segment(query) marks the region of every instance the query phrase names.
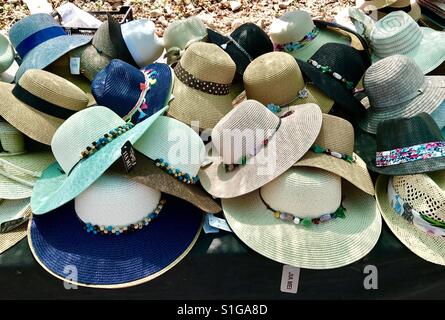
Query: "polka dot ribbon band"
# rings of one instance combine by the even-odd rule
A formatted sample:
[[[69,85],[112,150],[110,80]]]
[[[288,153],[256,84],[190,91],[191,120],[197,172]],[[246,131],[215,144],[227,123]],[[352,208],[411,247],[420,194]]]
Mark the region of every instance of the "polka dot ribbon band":
[[[217,95],[219,96],[224,95],[228,95],[230,89],[229,84],[221,84],[202,80],[198,79],[188,72],[181,66],[180,62],[178,62],[174,69],[175,74],[178,79],[183,83],[190,87],[203,92],[213,95]]]

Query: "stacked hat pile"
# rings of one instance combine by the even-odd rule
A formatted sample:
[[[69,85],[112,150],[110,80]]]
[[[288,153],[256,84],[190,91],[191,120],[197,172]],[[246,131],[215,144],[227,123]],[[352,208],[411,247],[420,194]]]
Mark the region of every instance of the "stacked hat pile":
[[[445,139],[441,131],[445,126],[445,76],[425,76],[445,61],[445,33],[420,27],[399,1],[394,10],[374,25],[368,41],[349,29],[333,23],[315,20],[306,11],[291,11],[276,19],[267,31],[250,22],[242,25],[226,36],[208,28],[196,16],[171,23],[162,39],[156,35],[154,23],[146,18],[120,24],[109,15],[93,36],[69,35],[51,15],[35,14],[14,23],[7,37],[0,38],[0,72],[9,74],[12,83],[0,82],[0,252],[10,247],[26,236],[35,259],[49,274],[67,281],[64,270],[69,264],[77,267],[77,285],[101,288],[119,288],[140,284],[161,275],[183,260],[199,238],[205,212],[223,215],[236,236],[254,251],[278,262],[304,268],[325,269],[343,267],[366,256],[379,241],[383,219],[398,238],[417,255],[429,261],[445,265]]]

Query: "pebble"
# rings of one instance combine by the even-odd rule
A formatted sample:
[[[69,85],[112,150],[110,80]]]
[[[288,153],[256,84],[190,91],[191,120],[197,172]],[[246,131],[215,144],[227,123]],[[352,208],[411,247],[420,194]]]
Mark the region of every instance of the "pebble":
[[[242,5],[241,4],[240,2],[236,1],[231,1],[229,2],[231,10],[234,12],[240,9]]]
[[[150,11],[150,17],[155,18],[156,18],[162,15],[162,10],[160,9],[154,9]]]

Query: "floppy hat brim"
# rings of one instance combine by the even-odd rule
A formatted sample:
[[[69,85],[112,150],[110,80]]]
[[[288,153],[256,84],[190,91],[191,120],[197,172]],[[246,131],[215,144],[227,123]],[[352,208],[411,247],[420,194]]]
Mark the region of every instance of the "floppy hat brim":
[[[199,121],[199,128],[204,129],[213,128],[225,114],[232,110],[232,99],[230,95],[223,95],[219,96],[206,93],[190,87],[183,83],[174,74],[173,95],[174,98],[170,101],[169,106],[168,115],[190,126],[192,121]]]
[[[374,194],[374,185],[367,169],[366,164],[359,156],[354,153],[353,156],[355,160],[355,163],[350,163],[344,160],[336,158],[332,156],[324,154],[318,154],[312,151],[308,151],[303,158],[296,163],[295,166],[313,167],[325,170],[335,174],[350,182],[352,184],[364,192],[373,196]]]
[[[376,183],[376,197],[378,207],[383,219],[394,234],[408,249],[421,258],[432,263],[441,265],[445,265],[445,239],[439,236],[434,236],[430,235],[411,224],[402,217],[396,214],[388,200],[387,191],[389,177],[385,176],[379,176]]]
[[[349,113],[355,116],[362,116],[365,112],[365,108],[360,101],[356,99],[353,95],[352,90],[348,90],[341,82],[330,75],[325,74],[320,71],[315,67],[308,63],[297,59],[300,68],[306,77],[309,78],[312,83],[323,91],[323,93],[332,99],[342,108]]]
[[[68,52],[76,48],[86,44],[91,41],[92,37],[83,35],[64,35],[46,41],[36,47],[29,52],[22,61],[22,62],[16,74],[16,83],[20,79],[24,72],[29,69],[43,69],[53,62]]]
[[[282,221],[275,218],[272,212],[268,210],[260,199],[258,190],[241,197],[222,200],[224,214],[233,232],[248,246],[255,251],[268,258],[278,262],[302,268],[315,269],[329,269],[342,267],[360,259],[369,253],[377,242],[381,232],[382,221],[373,197],[347,183],[343,183],[342,192],[345,197],[342,204],[346,209],[344,220],[340,218],[316,225],[305,227]]]
[[[63,171],[57,162],[52,164],[43,172],[41,177],[37,181],[33,189],[33,193],[31,199],[31,206],[34,214],[38,215],[46,213],[57,208],[73,199],[85,190],[105,172],[121,155],[121,147],[129,140],[133,145],[154,122],[157,118],[165,112],[166,108],[164,108],[140,123],[130,130],[113,140],[91,156],[79,162],[72,172],[68,175]]]
[[[246,165],[240,166],[231,172],[226,172],[221,159],[215,157],[214,162],[207,167],[201,169],[198,174],[202,185],[206,191],[216,198],[231,198],[246,194],[254,190],[259,188],[280,175],[295,164],[309,149],[312,145],[320,132],[322,121],[322,113],[318,106],[310,104],[296,106],[293,110],[293,114],[281,119],[281,125],[270,140],[268,145],[260,150],[255,157],[248,160]],[[274,165],[271,162],[270,155],[267,150],[271,145],[275,145],[276,149],[269,152],[277,151],[274,156],[276,161]]]
[[[31,210],[29,204],[29,199],[25,199],[21,200],[3,200],[0,204],[0,218],[12,218],[16,216],[20,216],[23,217],[31,215]],[[7,250],[16,244],[26,236],[26,223],[25,223],[8,232],[4,233],[0,233],[0,254]]]
[[[25,185],[1,175],[0,176],[0,199],[15,200],[30,198],[32,193],[32,187]]]
[[[136,153],[137,165],[127,174],[121,163],[115,163],[110,169],[110,171],[123,175],[130,179],[176,197],[184,200],[192,204],[205,212],[212,213],[216,213],[222,210],[220,206],[207,194],[197,185],[190,185],[179,181],[156,166],[152,160],[140,153]]]
[[[39,264],[48,272],[54,276],[67,282],[82,286],[107,289],[128,287],[144,283],[161,275],[172,268],[184,258],[194,245],[200,233],[202,225],[202,215],[199,210],[186,202],[166,196],[166,203],[158,217],[141,230],[117,236],[113,235],[107,236],[95,235],[84,230],[82,222],[77,216],[74,209],[74,200],[68,203],[50,214],[43,216],[34,216],[29,224],[29,235],[28,240],[32,253]],[[69,279],[64,271],[67,266],[77,267],[77,279]]]
[[[420,27],[423,35],[421,41],[417,47],[413,50],[408,53],[402,54],[414,59],[425,75],[435,69],[445,61],[445,36],[444,32],[435,30],[430,28]],[[379,60],[385,58],[372,54],[371,57],[373,63]]]
[[[405,103],[401,103],[390,107],[385,108],[385,110],[377,111],[380,107],[376,106],[369,106],[367,109],[364,117],[358,120],[358,124],[360,128],[369,133],[376,134],[377,128],[379,123],[385,120],[403,117],[411,117],[420,113],[425,112],[431,114],[437,109],[445,98],[445,76],[425,76],[425,85],[424,92],[418,96]]]

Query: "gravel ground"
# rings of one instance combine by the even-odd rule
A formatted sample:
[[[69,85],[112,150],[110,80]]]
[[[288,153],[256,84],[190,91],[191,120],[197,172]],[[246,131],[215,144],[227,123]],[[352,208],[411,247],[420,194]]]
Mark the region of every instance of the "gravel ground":
[[[85,1],[75,0],[70,2],[85,10],[114,10],[123,5],[132,5],[135,18],[150,18],[156,22],[158,34],[162,35],[169,22],[190,16],[197,15],[211,28],[224,33],[228,33],[244,22],[254,22],[266,30],[274,18],[281,15],[285,12],[296,9],[303,9],[311,12],[313,17],[319,19],[330,20],[341,10],[347,6],[354,6],[354,0],[241,0],[234,1],[226,0],[133,0]],[[12,24],[29,14],[26,4],[19,0],[0,0],[0,30],[8,31]],[[48,1],[56,8],[67,0]]]

